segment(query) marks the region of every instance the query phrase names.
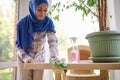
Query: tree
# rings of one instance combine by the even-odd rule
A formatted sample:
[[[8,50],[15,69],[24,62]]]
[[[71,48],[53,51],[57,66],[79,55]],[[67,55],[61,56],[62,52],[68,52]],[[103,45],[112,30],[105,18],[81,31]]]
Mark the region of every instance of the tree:
[[[52,6],[52,11],[50,11],[47,13],[52,15],[52,12],[57,11],[58,15],[57,13],[53,18],[56,20],[59,20],[59,14],[60,12],[74,7],[75,11],[77,11],[81,10],[82,12],[83,19],[89,15],[89,14],[93,14],[91,15],[94,16],[98,19],[99,23],[99,30],[101,31],[106,30],[106,26],[107,28],[106,23],[107,8],[107,0],[77,0],[75,1],[71,0],[67,0],[65,4],[64,4],[60,2],[58,2]]]
[[[14,28],[13,29],[14,25],[13,27],[14,24],[14,9],[15,11],[14,6],[13,0],[6,0],[4,1],[0,0],[0,61],[2,61],[11,60],[13,53],[13,34],[14,30],[13,32]]]

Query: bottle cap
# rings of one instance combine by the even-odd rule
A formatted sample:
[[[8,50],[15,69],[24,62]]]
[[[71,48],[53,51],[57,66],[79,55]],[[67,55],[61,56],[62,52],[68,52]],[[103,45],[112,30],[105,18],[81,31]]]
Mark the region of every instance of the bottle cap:
[[[71,41],[73,41],[73,43],[75,43],[77,39],[77,37],[70,37]]]

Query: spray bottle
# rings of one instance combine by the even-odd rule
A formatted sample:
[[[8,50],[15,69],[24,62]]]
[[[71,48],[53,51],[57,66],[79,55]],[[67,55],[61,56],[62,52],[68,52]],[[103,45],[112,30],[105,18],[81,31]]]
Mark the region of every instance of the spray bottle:
[[[75,37],[71,37],[70,40],[71,38],[72,48],[71,53],[71,57],[70,58],[72,63],[78,63],[80,60],[80,54],[77,44],[76,46],[76,42],[77,38]]]

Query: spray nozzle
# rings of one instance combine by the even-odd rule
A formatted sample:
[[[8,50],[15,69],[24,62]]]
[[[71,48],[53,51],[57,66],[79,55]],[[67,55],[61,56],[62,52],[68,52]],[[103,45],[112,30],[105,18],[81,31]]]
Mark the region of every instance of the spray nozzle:
[[[76,42],[77,38],[78,37],[70,37],[71,40],[74,44]]]

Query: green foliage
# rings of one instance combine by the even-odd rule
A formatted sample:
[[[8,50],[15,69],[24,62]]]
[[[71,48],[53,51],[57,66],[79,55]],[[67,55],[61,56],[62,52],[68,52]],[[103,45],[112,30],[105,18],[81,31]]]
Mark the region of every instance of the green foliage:
[[[100,0],[75,0],[77,1],[73,0],[67,0],[66,3],[58,2],[54,4],[53,3],[52,10],[50,11],[48,11],[48,15],[51,15],[53,16],[53,19],[59,21],[59,13],[65,10],[72,8],[74,8],[75,11],[81,11],[82,13],[83,21],[84,19],[84,17],[89,15],[90,14],[91,14],[97,17],[98,11],[98,6],[97,8],[98,2]],[[56,14],[57,15],[52,15],[52,14],[54,11]]]
[[[112,18],[112,15],[110,15],[110,18]]]
[[[15,23],[14,19],[15,21],[14,15],[15,17],[15,7],[14,0],[0,0],[0,62],[3,61],[7,61],[12,59],[13,53],[13,38],[14,40],[13,35],[14,37],[13,33],[14,35],[14,21]],[[9,70],[11,69],[0,69],[0,80],[12,80],[12,71]]]
[[[12,73],[11,69],[0,69],[0,80],[12,80]]]
[[[14,1],[12,0],[3,0],[5,1],[1,0],[0,1],[0,61],[4,61],[11,60],[11,55],[13,55],[13,38],[14,34],[13,36],[14,32],[14,28],[13,28],[15,17],[14,19],[15,14],[14,16],[15,12],[15,8]]]
[[[11,80],[12,78],[12,73],[8,73],[4,74],[0,74],[0,80]]]
[[[58,39],[59,41],[58,42],[59,46],[59,50],[62,51],[66,50],[65,47],[67,47],[67,39],[65,37],[61,36],[60,35]],[[63,46],[64,46],[64,47],[63,48]]]

